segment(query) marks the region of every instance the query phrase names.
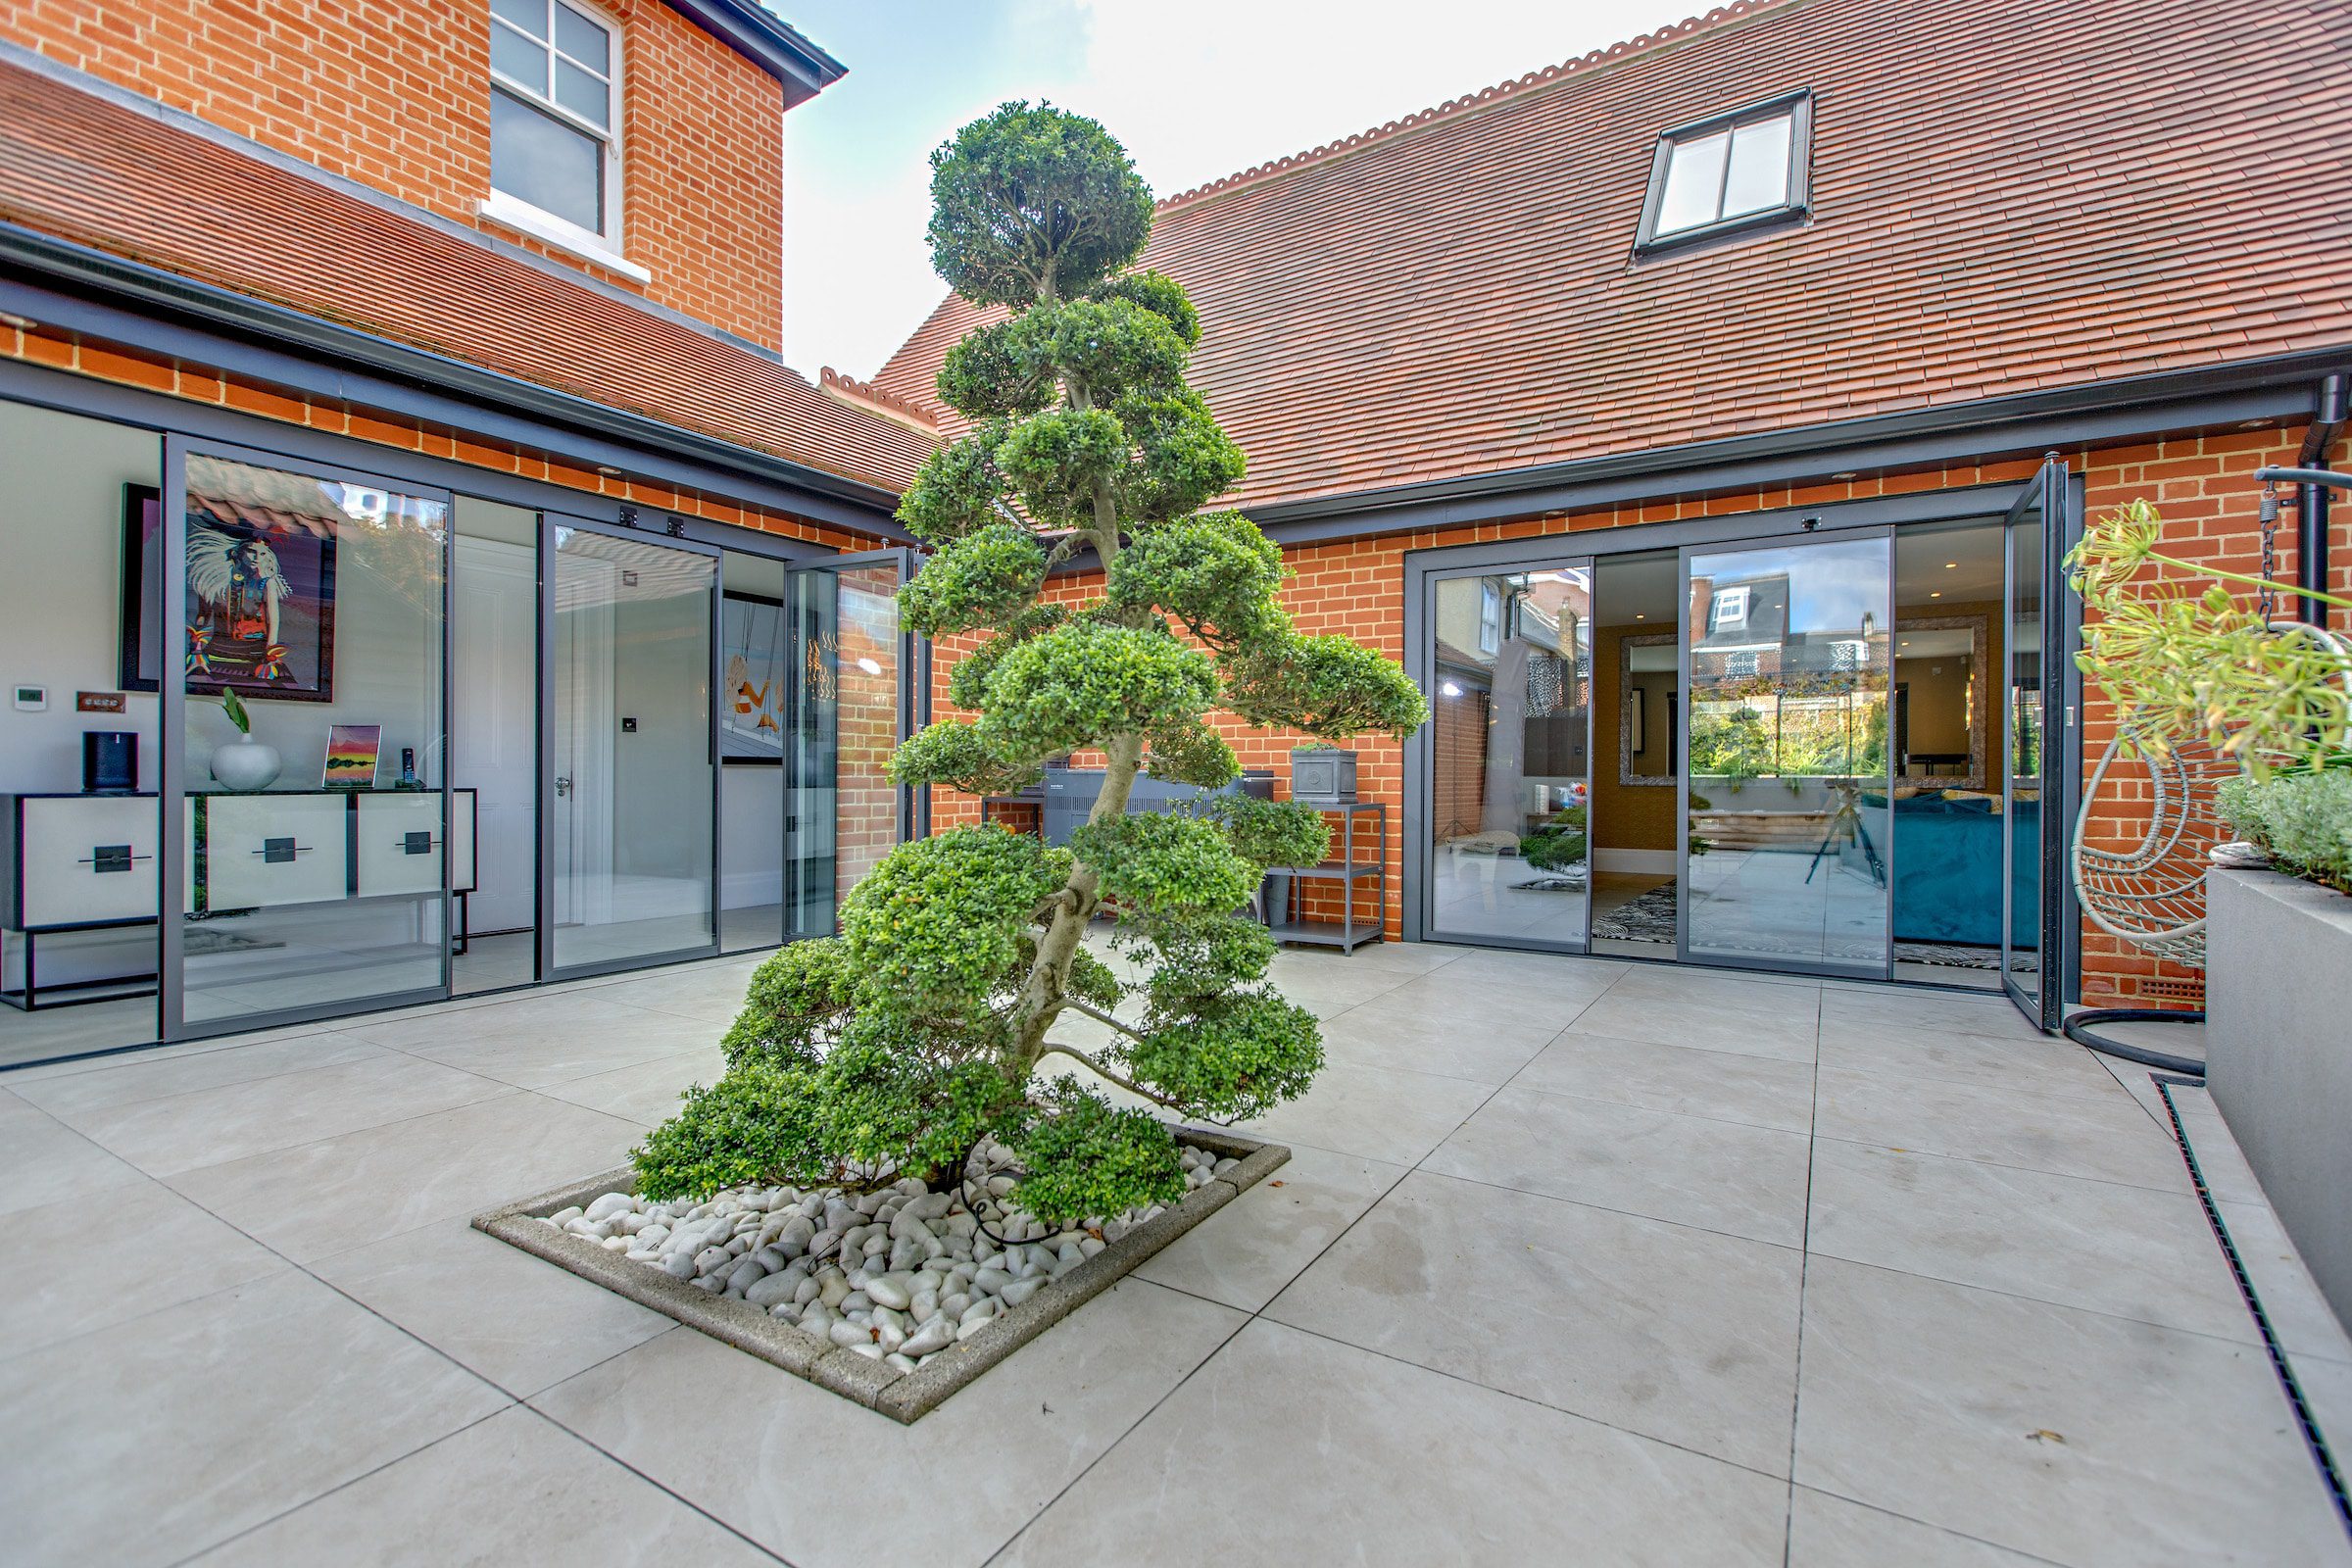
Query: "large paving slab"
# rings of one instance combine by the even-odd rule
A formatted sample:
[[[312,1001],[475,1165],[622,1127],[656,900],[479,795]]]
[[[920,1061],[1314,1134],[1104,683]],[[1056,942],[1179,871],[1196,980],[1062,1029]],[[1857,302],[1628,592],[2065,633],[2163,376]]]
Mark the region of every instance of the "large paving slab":
[[[614,1166],[689,1082],[709,1079],[755,958],[740,957],[0,1076],[0,1183],[15,1248],[0,1293],[0,1553],[9,1563],[351,1562],[938,1564],[1629,1564],[1965,1568],[2157,1563],[2343,1565],[2348,1557],[2144,1074],[2033,1033],[2000,999],[1429,945],[1381,944],[1353,954],[1284,952],[1274,976],[1323,1018],[1332,1063],[1311,1094],[1250,1130],[1292,1146],[1292,1162],[911,1429],[858,1407],[468,1229],[470,1213]],[[2208,1101],[2177,1092],[2222,1209],[2323,1424],[2352,1451],[2352,1343],[2328,1313]]]

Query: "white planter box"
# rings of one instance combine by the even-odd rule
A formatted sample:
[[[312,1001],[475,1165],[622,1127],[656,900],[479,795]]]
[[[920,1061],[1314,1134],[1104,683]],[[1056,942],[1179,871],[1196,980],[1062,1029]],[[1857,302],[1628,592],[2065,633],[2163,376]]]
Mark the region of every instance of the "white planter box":
[[[2339,1318],[2352,1325],[2352,897],[2276,872],[2218,870],[2208,873],[2207,1046],[2209,1090],[2287,1232]]]

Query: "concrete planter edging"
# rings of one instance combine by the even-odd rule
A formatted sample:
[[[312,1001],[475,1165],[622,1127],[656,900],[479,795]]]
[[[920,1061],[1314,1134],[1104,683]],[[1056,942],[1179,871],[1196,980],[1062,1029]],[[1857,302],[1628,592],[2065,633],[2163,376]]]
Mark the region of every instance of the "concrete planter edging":
[[[636,1173],[630,1165],[476,1215],[472,1227],[798,1376],[903,1423],[911,1423],[1110,1286],[1289,1160],[1290,1150],[1213,1130],[1177,1128],[1177,1141],[1242,1162],[1130,1232],[1022,1302],[1000,1313],[970,1339],[941,1350],[910,1374],[814,1338],[741,1300],[713,1295],[539,1221],[570,1205],[583,1205],[608,1192],[634,1192]]]
[[[2215,869],[2207,875],[2206,1087],[2286,1232],[2339,1319],[2352,1325],[2352,1025],[2346,1022],[2344,976],[2352,971],[2352,897],[2280,872]]]

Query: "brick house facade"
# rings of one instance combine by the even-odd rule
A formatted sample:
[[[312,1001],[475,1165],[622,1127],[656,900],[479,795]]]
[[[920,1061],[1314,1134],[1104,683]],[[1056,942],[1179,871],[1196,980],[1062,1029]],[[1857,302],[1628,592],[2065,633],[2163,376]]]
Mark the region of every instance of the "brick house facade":
[[[1466,548],[1537,539],[1618,547],[1753,514],[1758,532],[1797,528],[1801,513],[1946,494],[2004,496],[2054,455],[2070,478],[2069,528],[2135,497],[2163,508],[2172,549],[2236,571],[2259,566],[2256,467],[2345,457],[2342,427],[2313,423],[2352,363],[2352,232],[2320,193],[2352,174],[2340,133],[2345,95],[2317,63],[2352,41],[2352,22],[2333,7],[2246,3],[2156,24],[2135,5],[1748,2],[1163,201],[1145,261],[1185,283],[1203,318],[1193,378],[1252,463],[1234,503],[1283,544],[1301,630],[1343,633],[1410,662],[1408,585]],[[1644,181],[1662,177],[1676,137],[1696,138],[1799,95],[1808,135],[1788,208],[1681,246],[1644,244]],[[1428,930],[1410,898],[1412,840],[1433,832],[1440,792],[1475,789],[1474,714],[1432,687],[1431,750],[1361,741],[1358,786],[1396,820],[1383,916],[1392,937]],[[2150,959],[2081,920],[2067,994],[2089,1004],[2183,1004],[2196,999],[2199,977]],[[922,404],[946,349],[984,317],[950,297],[874,378],[883,394]],[[1619,789],[1596,741],[1592,789],[1599,811],[1671,817],[1672,794]],[[2082,694],[2070,754],[2087,773],[2116,722],[2094,693]],[[1293,737],[1227,728],[1244,763],[1282,772]],[[2105,794],[2089,832],[2116,842],[2138,805],[2128,787]],[[2290,582],[2306,571],[2290,511],[2271,565]],[[2334,521],[2325,581],[2352,588],[2346,525]],[[1615,662],[1595,657],[1594,687],[1613,698]],[[934,821],[968,820],[973,808],[942,798]]]
[[[11,463],[54,450],[54,471],[14,475],[0,519],[16,573],[0,609],[19,680],[46,679],[0,745],[0,832],[23,832],[39,809],[86,818],[73,764],[85,730],[127,730],[142,792],[189,803],[149,822],[165,883],[138,911],[12,900],[1,926],[1,1064],[253,1026],[204,1001],[221,951],[244,952],[312,1016],[777,942],[832,926],[837,900],[920,809],[885,777],[918,663],[896,628],[892,587],[906,567],[895,497],[935,444],[903,411],[803,378],[780,362],[782,118],[843,74],[822,50],[748,0],[518,0],[350,10],[299,1],[117,8],[45,1],[0,6],[0,439]],[[338,542],[340,606],[319,596],[315,706],[255,694],[254,734],[286,754],[285,774],[258,800],[310,854],[325,853],[299,827],[330,718],[381,734],[376,783],[355,812],[423,809],[389,798],[412,773],[445,814],[403,842],[444,885],[388,875],[361,831],[342,885],[211,910],[205,871],[253,810],[221,795],[210,689],[171,667],[141,683],[132,653],[174,617],[162,560],[197,462],[265,485],[398,500],[417,526],[410,559],[437,560],[441,597],[396,592],[382,525],[209,500],[213,516],[299,561],[305,528]],[[135,563],[139,490],[161,493],[153,560]],[[707,745],[675,744],[680,714],[710,729]],[[73,697],[115,686],[113,718]],[[440,927],[462,938],[437,958],[424,935]],[[192,919],[155,920],[177,898]]]

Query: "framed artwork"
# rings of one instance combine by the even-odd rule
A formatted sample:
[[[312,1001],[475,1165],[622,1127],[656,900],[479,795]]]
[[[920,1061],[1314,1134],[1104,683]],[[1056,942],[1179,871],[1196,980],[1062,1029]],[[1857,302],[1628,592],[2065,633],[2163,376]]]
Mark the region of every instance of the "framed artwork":
[[[722,700],[720,712],[722,760],[731,763],[781,765],[788,698],[786,684],[791,668],[784,608],[779,602],[753,595],[725,593],[722,600],[721,651]]]
[[[375,783],[379,760],[381,726],[376,724],[338,724],[331,725],[323,764],[322,787],[330,789],[372,789]]]
[[[242,512],[192,493],[187,522],[185,689],[192,695],[215,695],[233,688],[243,698],[325,703],[332,701],[336,550],[333,535],[306,525],[300,517]],[[125,690],[158,691],[164,657],[155,587],[161,571],[161,508],[154,486],[125,486],[120,683]]]

